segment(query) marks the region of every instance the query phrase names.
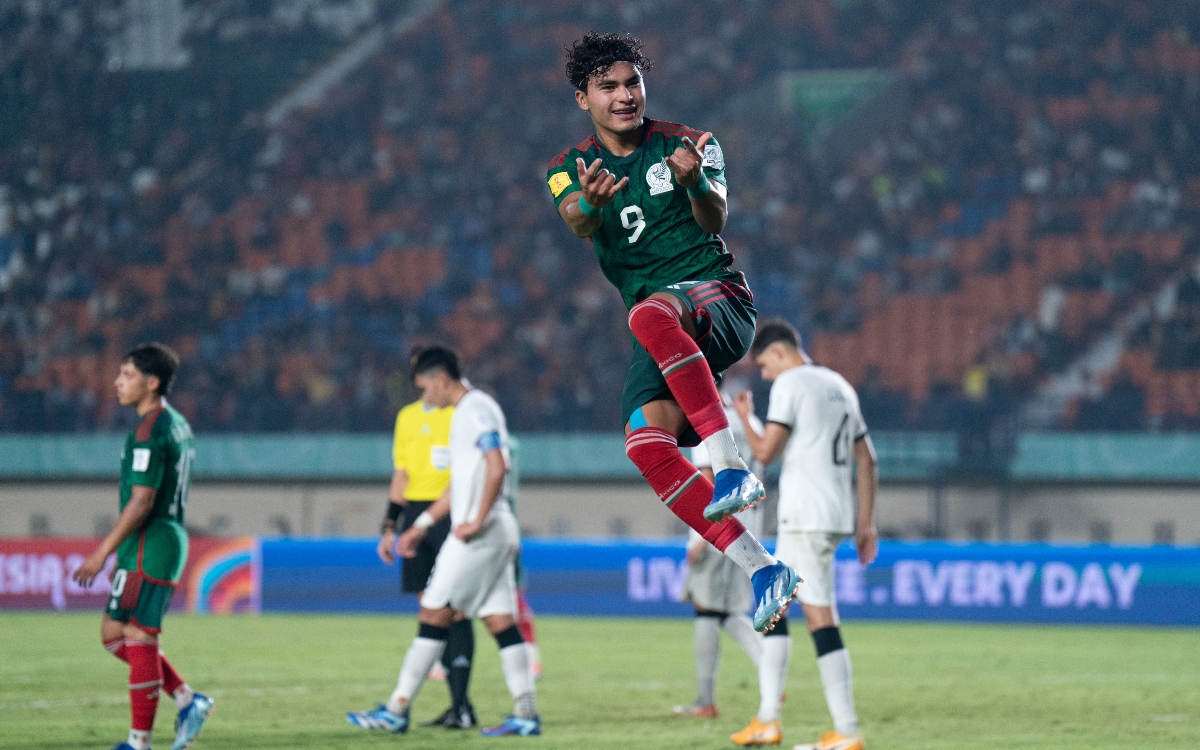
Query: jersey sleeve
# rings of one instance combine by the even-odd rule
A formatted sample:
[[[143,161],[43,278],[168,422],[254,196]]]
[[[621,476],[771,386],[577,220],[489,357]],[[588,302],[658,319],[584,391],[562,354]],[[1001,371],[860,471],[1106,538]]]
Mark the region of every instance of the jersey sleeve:
[[[854,421],[854,440],[856,441],[861,439],[867,435],[869,431],[862,413],[859,400],[855,392],[852,401],[853,406],[852,413],[852,418]]]
[[[480,402],[472,405],[473,411],[473,421],[476,431],[475,443],[477,448],[485,454],[492,450],[504,448],[504,441],[502,435],[502,425],[495,409],[488,408],[488,404]]]
[[[132,451],[130,484],[150,487],[156,490],[161,488],[169,458],[166,440],[159,435],[152,433],[148,440],[135,442]]]
[[[770,393],[767,417],[767,423],[773,422],[784,426],[793,429],[796,422],[802,396],[798,389],[790,382],[790,378],[778,378],[772,386]]]
[[[723,185],[727,185],[725,174],[725,163],[722,149],[716,138],[712,137],[704,146],[703,153],[702,167],[705,175],[711,179]]]
[[[396,419],[394,431],[392,453],[394,470],[398,471],[402,470],[406,470],[405,449],[405,441],[407,433],[404,427],[404,421],[405,411],[402,409],[398,414]]]
[[[568,149],[551,161],[547,171],[547,183],[557,208],[567,196],[582,189],[578,180],[578,173],[576,161],[577,153],[574,149]]]
[[[702,443],[690,449],[690,462],[697,468],[712,468],[712,463],[710,455],[706,447]]]

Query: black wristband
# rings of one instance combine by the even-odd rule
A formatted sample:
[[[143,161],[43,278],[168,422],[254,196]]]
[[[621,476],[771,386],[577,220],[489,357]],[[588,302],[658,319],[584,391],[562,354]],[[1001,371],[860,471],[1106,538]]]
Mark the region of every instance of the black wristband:
[[[384,521],[381,526],[381,533],[385,533],[390,531],[394,532],[397,527],[397,522],[404,513],[404,505],[395,502],[389,499]]]

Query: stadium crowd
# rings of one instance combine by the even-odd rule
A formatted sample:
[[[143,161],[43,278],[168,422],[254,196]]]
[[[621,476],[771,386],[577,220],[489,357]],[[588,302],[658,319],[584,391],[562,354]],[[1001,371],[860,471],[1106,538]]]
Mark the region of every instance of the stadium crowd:
[[[108,70],[113,5],[76,3],[0,4],[0,430],[68,430],[118,427],[108,388],[115,359],[133,342],[157,338],[178,347],[185,361],[174,401],[199,430],[381,430],[411,393],[404,371],[407,348],[428,339],[448,340],[463,352],[471,377],[493,389],[517,430],[615,430],[629,346],[624,309],[582,243],[555,216],[542,181],[547,160],[588,133],[562,73],[562,47],[592,28],[614,25],[608,11],[587,3],[451,2],[381,50],[313,105],[268,126],[261,111],[308,70],[294,64],[301,48],[333,49],[342,38],[310,23],[215,12],[184,39],[197,64],[175,73],[122,73]],[[928,0],[916,3],[759,0],[747,3],[625,2],[617,7],[618,26],[637,31],[657,65],[648,75],[652,115],[716,130],[730,166],[731,220],[724,236],[750,280],[763,316],[784,315],[806,332],[819,359],[843,369],[860,388],[866,419],[875,427],[949,429],[989,414],[1007,414],[1143,302],[1154,308],[1126,343],[1152,355],[1105,377],[1062,415],[1060,426],[1088,429],[1198,428],[1195,397],[1154,397],[1160,372],[1200,370],[1200,287],[1187,273],[1200,249],[1193,231],[1200,209],[1200,20],[1182,2],[1130,3],[1087,0],[996,5],[978,0]],[[794,110],[768,115],[737,104],[792,70],[841,68],[894,70],[904,104],[885,115],[878,136],[846,153],[811,146],[811,123]],[[897,367],[918,327],[888,329],[882,321],[910,300],[958,299],[967,305],[994,281],[1019,278],[1022,303],[970,311],[977,326],[946,337],[953,351]],[[255,70],[274,72],[255,88],[230,71],[248,33],[276,41]]]

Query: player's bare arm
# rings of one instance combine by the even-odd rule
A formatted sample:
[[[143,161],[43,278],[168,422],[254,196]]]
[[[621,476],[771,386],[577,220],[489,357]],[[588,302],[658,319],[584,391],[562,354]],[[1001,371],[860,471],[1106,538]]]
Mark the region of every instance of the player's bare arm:
[[[427,529],[448,515],[450,511],[450,501],[451,495],[449,485],[441,496],[423,512],[422,516],[428,513],[430,523],[423,525],[419,523],[420,519],[400,536],[397,548],[400,555],[405,558],[412,558],[416,556],[418,546],[427,533]]]
[[[854,443],[854,454],[857,466],[857,488],[859,504],[858,521],[856,527],[856,545],[860,562],[865,565],[870,563],[875,559],[878,549],[878,538],[874,520],[874,511],[878,479],[876,455],[869,435],[864,435]]]
[[[453,529],[454,535],[462,541],[467,541],[480,532],[487,517],[500,495],[507,470],[502,451],[498,448],[487,451],[484,455],[485,471],[483,489],[478,512],[475,520],[460,524]]]
[[[787,426],[774,422],[768,422],[760,434],[750,419],[754,409],[753,397],[751,391],[745,391],[734,397],[734,408],[743,424],[747,439],[755,458],[765,465],[772,463],[781,456],[791,433]]]
[[[712,132],[706,132],[695,142],[685,136],[680,147],[664,160],[666,165],[672,170],[676,183],[687,189],[692,206],[693,217],[705,232],[715,235],[723,231],[728,217],[728,211],[726,187],[719,182],[709,179],[703,172],[703,149],[712,136]]]
[[[155,488],[141,485],[134,485],[129,500],[111,531],[100,544],[84,561],[71,577],[84,588],[89,587],[103,568],[108,556],[114,552],[126,538],[141,528],[154,505]]]
[[[559,214],[576,235],[582,238],[590,236],[601,224],[600,214],[586,215],[580,209],[579,202],[582,197],[593,208],[598,209],[611,203],[616,194],[628,184],[628,177],[623,177],[618,181],[612,173],[603,167],[601,158],[594,160],[591,165],[586,165],[582,158],[577,158],[578,177],[582,190],[571,194],[560,204]]]

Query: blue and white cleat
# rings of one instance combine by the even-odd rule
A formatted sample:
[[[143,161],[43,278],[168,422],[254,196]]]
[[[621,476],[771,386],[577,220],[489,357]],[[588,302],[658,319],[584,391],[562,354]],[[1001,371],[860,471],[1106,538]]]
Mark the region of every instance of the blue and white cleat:
[[[384,704],[380,704],[372,711],[350,712],[346,714],[347,721],[357,727],[370,730],[383,729],[395,734],[407,733],[409,726],[409,717],[407,712],[401,715],[391,713]]]
[[[213,709],[213,699],[200,693],[195,693],[192,701],[185,707],[179,711],[175,725],[176,737],[172,745],[172,750],[182,750],[192,744],[201,732]]]
[[[725,469],[715,475],[713,499],[704,509],[703,515],[706,520],[715,523],[753,506],[765,496],[765,489],[760,480],[749,470]]]
[[[536,716],[530,719],[521,718],[510,714],[500,726],[482,729],[481,734],[486,737],[515,736],[539,736],[541,732],[541,726],[540,717]]]
[[[131,745],[126,742],[122,742],[113,747],[112,750],[135,750]]]
[[[753,616],[753,628],[760,632],[766,632],[774,627],[775,623],[784,615],[791,601],[797,592],[802,580],[795,570],[781,562],[776,562],[774,565],[760,569],[754,573],[751,579],[757,607]]]

